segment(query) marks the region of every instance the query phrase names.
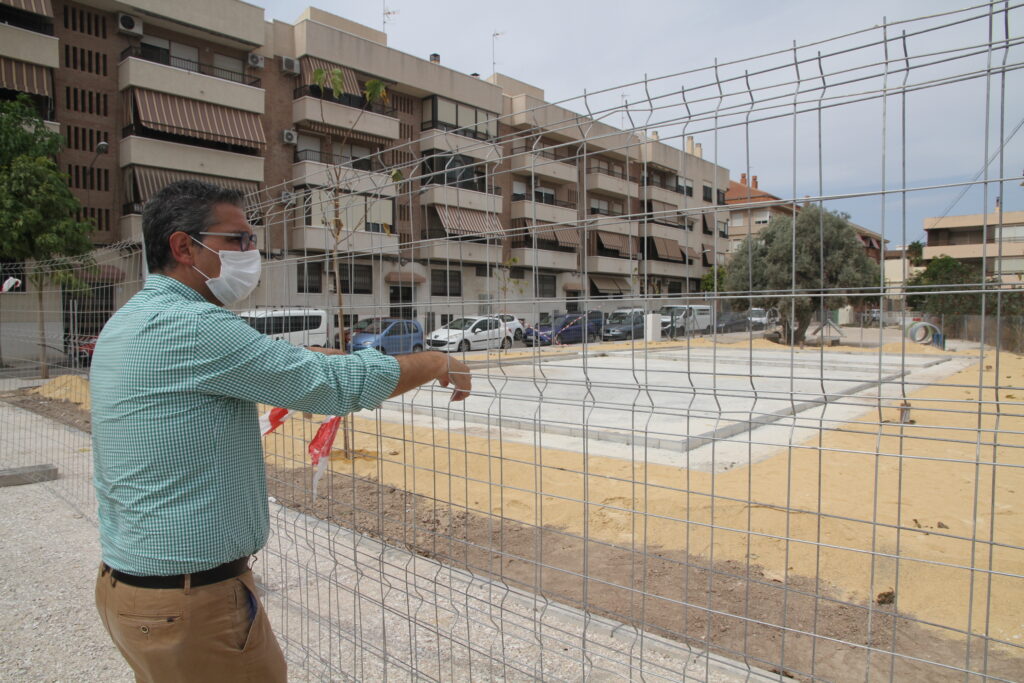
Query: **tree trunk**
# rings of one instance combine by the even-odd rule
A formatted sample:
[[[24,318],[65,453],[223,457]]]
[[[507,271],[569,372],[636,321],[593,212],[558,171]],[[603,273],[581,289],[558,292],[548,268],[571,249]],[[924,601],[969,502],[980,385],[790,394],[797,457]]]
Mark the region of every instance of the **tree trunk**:
[[[39,361],[40,379],[48,379],[49,375],[46,357],[47,345],[46,345],[44,309],[43,302],[43,286],[41,282],[36,286],[38,304],[37,315],[39,342]]]
[[[793,334],[792,346],[804,344],[806,332],[812,320],[810,315],[805,318],[807,319],[797,319],[797,326]]]

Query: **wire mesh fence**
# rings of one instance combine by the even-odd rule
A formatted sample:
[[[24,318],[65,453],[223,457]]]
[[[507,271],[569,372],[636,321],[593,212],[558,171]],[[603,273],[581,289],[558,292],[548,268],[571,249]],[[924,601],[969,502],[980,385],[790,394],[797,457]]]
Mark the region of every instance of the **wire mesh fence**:
[[[298,344],[461,353],[473,371],[474,395],[462,404],[449,403],[449,390],[430,384],[349,419],[314,492],[308,448],[323,416],[297,415],[264,439],[273,534],[255,569],[295,680],[579,678],[877,680],[1019,680],[1024,669],[1024,516],[1017,501],[1024,482],[1024,360],[1019,343],[1023,294],[1004,216],[1021,181],[1005,163],[1019,156],[1020,4],[999,1],[638,81],[551,105],[527,94],[509,96],[500,115],[433,107],[422,140],[355,154],[340,133],[341,157],[302,154],[303,179],[249,196],[249,214],[265,251],[261,287],[238,313],[261,332]],[[81,291],[53,284],[54,264],[25,264],[25,291],[0,295],[5,466],[55,462],[66,499],[93,516],[88,407],[88,364],[101,324],[145,282],[140,246],[124,242],[97,252],[78,268]],[[972,282],[914,283],[909,263],[895,280],[879,267],[889,245],[910,243],[924,215],[981,214],[978,268]],[[728,178],[776,168],[773,196]],[[954,325],[927,312],[964,304]]]

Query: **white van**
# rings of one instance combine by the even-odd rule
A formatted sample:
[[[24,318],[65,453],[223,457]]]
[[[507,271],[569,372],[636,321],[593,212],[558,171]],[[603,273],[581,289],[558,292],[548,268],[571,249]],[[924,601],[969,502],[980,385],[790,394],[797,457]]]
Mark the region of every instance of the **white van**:
[[[697,333],[707,333],[711,331],[712,325],[712,307],[708,305],[668,305],[661,308],[659,312],[662,316],[662,336],[672,337]]]
[[[254,329],[275,339],[282,339],[296,346],[328,346],[331,340],[330,333],[330,315],[325,309],[295,308],[293,309],[257,309],[243,312],[238,315]]]

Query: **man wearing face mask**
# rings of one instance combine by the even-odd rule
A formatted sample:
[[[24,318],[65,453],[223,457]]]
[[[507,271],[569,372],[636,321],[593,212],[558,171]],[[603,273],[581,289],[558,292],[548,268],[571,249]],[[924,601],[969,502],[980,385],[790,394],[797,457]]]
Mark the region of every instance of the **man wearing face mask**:
[[[90,376],[95,485],[99,512],[102,560],[96,584],[96,602],[102,622],[139,681],[286,681],[286,663],[257,595],[249,565],[253,555],[265,545],[269,531],[269,509],[256,403],[337,416],[378,406],[385,400],[433,380],[454,388],[451,400],[463,400],[472,389],[466,365],[439,352],[412,354],[398,359],[367,350],[351,355],[312,351],[261,335],[226,308],[249,296],[259,281],[261,261],[254,234],[243,213],[241,193],[196,181],[179,181],[164,188],[144,207],[143,230],[149,272],[144,288],[111,317],[97,341]]]

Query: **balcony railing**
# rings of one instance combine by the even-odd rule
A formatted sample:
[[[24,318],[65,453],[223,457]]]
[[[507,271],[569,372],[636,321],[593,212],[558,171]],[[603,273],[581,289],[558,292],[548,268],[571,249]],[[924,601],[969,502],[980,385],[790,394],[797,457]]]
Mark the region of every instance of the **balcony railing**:
[[[511,197],[511,202],[528,201],[533,201],[537,203],[545,204],[565,208],[572,209],[576,209],[576,203],[564,200],[556,199],[550,195],[539,193],[535,193],[532,197],[527,194],[519,193],[513,193]]]
[[[341,93],[336,97],[330,88],[324,89],[314,84],[300,86],[294,90],[293,95],[295,99],[307,96],[327,101],[393,118],[397,118],[395,109],[387,107],[380,102],[369,103],[364,96],[348,93]]]
[[[440,121],[432,120],[430,121],[425,121],[421,123],[421,131],[434,129],[453,133],[479,140],[486,141],[493,141],[494,137],[485,131],[480,131],[475,128],[465,127],[459,127],[456,125]]]
[[[637,182],[637,178],[633,176],[630,176],[624,172],[611,169],[606,167],[593,165],[587,165],[587,173],[595,173],[617,178],[633,182]]]
[[[122,215],[143,214],[144,203],[140,202],[131,202],[123,204],[122,209]]]
[[[387,166],[375,156],[366,157],[355,159],[338,155],[324,153],[318,150],[297,150],[294,154],[294,162],[314,162],[348,167],[367,172],[382,172],[386,170]]]
[[[539,148],[535,149],[527,145],[517,145],[512,148],[512,154],[534,154],[544,158],[572,165],[576,165],[576,157],[566,154],[561,155],[552,149],[548,148]]]
[[[230,140],[218,141],[209,140],[201,137],[199,132],[182,128],[175,128],[175,132],[158,131],[139,124],[130,124],[122,128],[122,137],[136,136],[206,148],[220,150],[249,155],[260,155],[262,147],[253,142],[237,138],[230,138]]]
[[[170,55],[168,51],[144,45],[140,46],[131,46],[122,51],[121,58],[134,57],[161,64],[254,87],[260,87],[262,82],[259,78],[247,75],[244,73]]]
[[[657,187],[669,191],[682,194],[684,193],[684,188],[676,184],[654,177],[648,176],[645,180],[645,184],[650,187]]]
[[[616,211],[608,209],[597,207],[590,207],[589,211],[590,215],[595,215],[612,216],[612,217],[625,215],[622,211]]]
[[[502,188],[498,186],[488,186],[484,180],[466,180],[447,182],[436,182],[430,177],[423,178],[423,186],[449,187],[468,190],[499,196],[502,194]]]

